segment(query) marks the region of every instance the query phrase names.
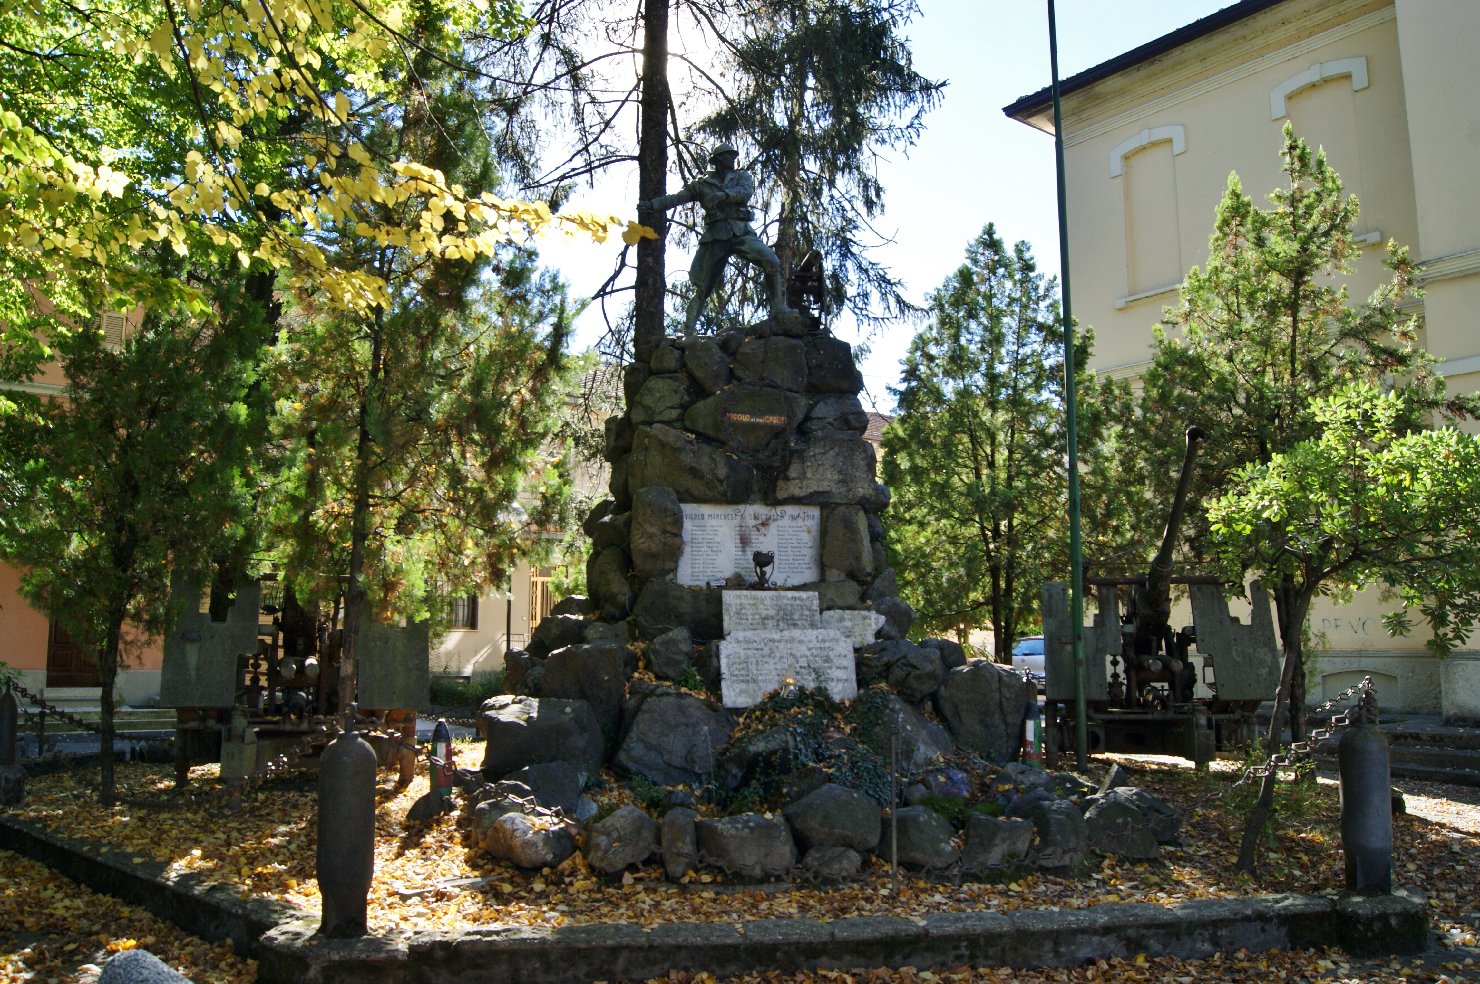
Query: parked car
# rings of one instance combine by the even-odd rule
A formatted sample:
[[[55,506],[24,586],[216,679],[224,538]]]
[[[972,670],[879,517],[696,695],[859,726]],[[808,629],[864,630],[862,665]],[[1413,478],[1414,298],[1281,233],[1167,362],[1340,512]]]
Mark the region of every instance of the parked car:
[[[1046,680],[1044,640],[1042,635],[1021,638],[1014,645],[1011,651],[1012,667],[1016,670],[1029,672],[1040,684]]]

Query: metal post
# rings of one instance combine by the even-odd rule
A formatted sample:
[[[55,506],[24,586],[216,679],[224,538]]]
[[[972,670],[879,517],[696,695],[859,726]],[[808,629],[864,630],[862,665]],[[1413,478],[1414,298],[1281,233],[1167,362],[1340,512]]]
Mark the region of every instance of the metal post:
[[[1052,102],[1054,123],[1061,272],[1062,313],[1064,345],[1065,399],[1067,419],[1067,457],[1070,552],[1070,625],[1075,671],[1074,684],[1076,769],[1087,769],[1086,672],[1083,641],[1083,574],[1080,517],[1080,496],[1077,442],[1077,408],[1073,318],[1071,311],[1069,254],[1063,138],[1054,0],[1048,0],[1048,12]]]
[[[891,723],[890,744],[890,854],[893,897],[897,900],[900,894],[899,881],[897,813],[899,808],[898,775],[899,747],[899,722],[897,714]]]
[[[514,585],[514,580],[512,570],[508,578],[508,585],[506,597],[506,631],[505,660],[512,649],[512,616]]]

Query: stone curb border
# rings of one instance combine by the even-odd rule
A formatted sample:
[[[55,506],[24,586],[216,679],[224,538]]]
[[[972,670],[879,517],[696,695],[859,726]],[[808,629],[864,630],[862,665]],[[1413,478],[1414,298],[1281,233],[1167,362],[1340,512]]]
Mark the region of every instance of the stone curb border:
[[[767,970],[796,971],[820,967],[1076,966],[1107,957],[1164,956],[1193,959],[1243,948],[1252,952],[1336,945],[1359,957],[1423,951],[1429,934],[1425,899],[1411,891],[1376,897],[1280,895],[1194,901],[1167,906],[1145,903],[1109,903],[1085,909],[942,913],[914,919],[878,915],[825,921],[808,918],[760,920],[738,925],[679,923],[646,928],[622,924],[476,929],[460,934],[418,933],[395,937],[329,940],[314,936],[318,922],[294,906],[259,900],[243,901],[234,890],[204,886],[201,875],[167,876],[161,863],[133,863],[128,854],[62,839],[27,821],[0,816],[0,845],[42,862],[88,886],[137,905],[207,940],[231,939],[238,953],[258,959],[258,981],[270,984],[378,984],[496,980],[530,984],[656,977],[676,968],[725,975]]]
[[[199,873],[169,874],[166,863],[138,859],[129,852],[56,835],[41,825],[15,817],[0,815],[0,847],[40,862],[90,889],[133,904],[203,939],[214,942],[229,939],[238,955],[256,957],[259,938],[278,925],[304,918],[304,912],[295,906],[273,900],[243,899],[235,889],[207,884],[209,877]]]

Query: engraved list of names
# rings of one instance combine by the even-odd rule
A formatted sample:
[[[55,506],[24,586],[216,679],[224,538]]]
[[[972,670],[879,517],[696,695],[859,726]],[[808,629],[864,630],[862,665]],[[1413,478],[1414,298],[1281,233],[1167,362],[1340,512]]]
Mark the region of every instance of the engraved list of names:
[[[778,586],[795,586],[820,579],[819,507],[812,505],[769,506],[760,504],[683,504],[683,550],[678,561],[677,582],[691,586],[722,584],[737,573],[749,582],[756,578],[751,554],[757,551],[772,553],[775,559],[770,579]]]

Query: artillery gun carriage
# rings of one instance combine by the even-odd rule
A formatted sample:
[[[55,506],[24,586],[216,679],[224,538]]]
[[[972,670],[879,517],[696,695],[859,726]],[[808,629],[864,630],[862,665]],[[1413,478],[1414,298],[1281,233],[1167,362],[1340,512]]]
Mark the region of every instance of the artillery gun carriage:
[[[1084,697],[1089,751],[1177,755],[1202,764],[1221,750],[1252,744],[1258,734],[1254,715],[1261,703],[1272,698],[1279,682],[1279,656],[1269,594],[1257,580],[1248,589],[1251,610],[1248,624],[1230,613],[1224,582],[1213,577],[1176,575],[1172,552],[1183,520],[1202,430],[1189,428],[1186,448],[1161,545],[1144,575],[1084,576],[1085,591],[1093,590],[1097,608],[1092,624],[1083,627]],[[1068,585],[1051,581],[1042,587],[1045,651],[1045,725],[1050,757],[1073,745],[1075,730],[1075,669]],[[1193,623],[1174,631],[1171,625],[1173,586],[1188,590]]]

